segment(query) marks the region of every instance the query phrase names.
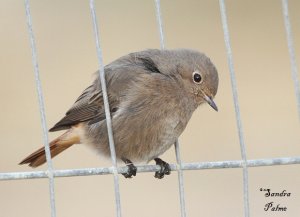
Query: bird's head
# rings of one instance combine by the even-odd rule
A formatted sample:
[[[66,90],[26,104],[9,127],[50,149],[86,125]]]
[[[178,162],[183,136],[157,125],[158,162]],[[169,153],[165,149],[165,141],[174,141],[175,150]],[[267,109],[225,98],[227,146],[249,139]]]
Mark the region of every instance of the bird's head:
[[[218,111],[217,106],[213,100],[217,92],[218,86],[218,74],[216,69],[214,65],[207,56],[203,54],[196,51],[184,50],[185,55],[182,55],[182,59],[178,64],[178,71],[182,78],[184,87],[193,98],[197,105],[207,102],[214,110]]]

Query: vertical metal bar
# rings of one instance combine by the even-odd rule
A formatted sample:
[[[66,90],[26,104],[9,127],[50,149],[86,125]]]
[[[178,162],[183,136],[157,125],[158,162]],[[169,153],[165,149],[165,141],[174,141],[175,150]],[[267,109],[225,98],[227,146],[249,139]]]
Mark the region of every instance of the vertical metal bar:
[[[155,0],[156,16],[157,21],[159,29],[160,41],[160,45],[161,49],[165,49],[164,33],[163,30],[162,19],[160,7],[160,0]]]
[[[184,184],[183,174],[182,167],[181,159],[180,154],[179,144],[178,139],[177,139],[174,145],[175,145],[176,160],[177,162],[178,173],[179,193],[180,199],[181,217],[186,217],[185,197]],[[160,7],[160,0],[155,0],[156,16],[157,21],[159,29],[160,41],[160,46],[162,50],[165,49],[165,45],[163,28],[161,12]]]
[[[288,47],[290,59],[291,69],[292,78],[294,83],[294,88],[297,101],[298,115],[299,121],[300,119],[300,89],[299,82],[298,71],[296,61],[294,46],[293,41],[291,26],[289,17],[288,4],[288,0],[282,0],[282,10],[283,14],[287,40]]]
[[[248,172],[247,163],[246,150],[243,131],[240,111],[238,97],[237,85],[236,80],[234,69],[232,53],[230,42],[229,30],[228,28],[225,3],[224,0],[219,0],[221,16],[223,30],[224,32],[224,39],[226,47],[228,62],[230,74],[232,90],[234,102],[235,111],[238,131],[240,146],[241,150],[241,154],[243,162],[243,181],[244,203],[244,213],[245,217],[249,217],[249,204],[248,183]]]
[[[38,98],[40,115],[41,119],[41,123],[43,134],[43,141],[45,146],[45,150],[48,169],[47,174],[48,172],[49,182],[50,197],[51,213],[51,217],[55,217],[56,215],[55,199],[54,184],[53,169],[48,139],[48,132],[47,128],[45,110],[44,106],[44,102],[42,90],[40,77],[39,74],[39,68],[38,64],[36,47],[35,43],[35,39],[32,26],[32,20],[30,11],[30,7],[29,0],[25,0],[25,6],[27,22],[27,26],[29,34],[30,41],[32,54],[32,59],[34,70],[34,72],[36,87]]]
[[[95,6],[94,0],[90,0],[90,7],[93,23],[94,35],[95,37],[97,54],[99,67],[99,72],[102,90],[105,111],[106,121],[108,133],[109,143],[112,163],[113,165],[112,170],[113,168],[114,183],[115,195],[116,211],[116,215],[117,217],[121,217],[121,209],[120,196],[119,183],[119,179],[117,171],[117,164],[115,148],[113,136],[112,126],[108,97],[105,78],[105,74],[102,55],[102,49],[100,45],[100,36],[96,17]]]
[[[184,182],[183,176],[182,165],[180,153],[180,149],[178,139],[177,139],[175,143],[175,149],[177,165],[178,171],[177,170],[179,186],[180,201],[181,213],[181,217],[186,217],[185,197]]]

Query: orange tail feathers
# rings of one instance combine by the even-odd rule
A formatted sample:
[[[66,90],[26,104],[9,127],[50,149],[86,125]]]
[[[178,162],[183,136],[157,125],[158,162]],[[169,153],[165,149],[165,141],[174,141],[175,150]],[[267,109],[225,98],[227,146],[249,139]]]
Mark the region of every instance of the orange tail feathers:
[[[79,136],[72,132],[72,128],[65,133],[51,142],[50,143],[49,145],[51,154],[51,158],[52,158],[59,154],[73,145],[77,143],[80,143],[80,139]],[[39,166],[45,163],[46,161],[45,149],[42,147],[36,151],[31,154],[19,163],[20,165],[23,164],[29,164],[29,166],[34,168]]]

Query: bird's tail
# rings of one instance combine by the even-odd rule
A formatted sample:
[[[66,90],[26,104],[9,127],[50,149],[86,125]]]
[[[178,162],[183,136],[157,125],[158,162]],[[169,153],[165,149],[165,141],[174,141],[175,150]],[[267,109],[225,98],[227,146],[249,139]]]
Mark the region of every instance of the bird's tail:
[[[73,145],[77,143],[80,143],[80,139],[78,135],[74,132],[72,128],[66,132],[62,135],[52,141],[49,145],[51,154],[51,158],[52,158],[59,154]],[[46,161],[45,149],[42,147],[36,151],[31,154],[19,163],[20,165],[23,164],[29,164],[29,166],[34,168],[39,166],[45,163]]]

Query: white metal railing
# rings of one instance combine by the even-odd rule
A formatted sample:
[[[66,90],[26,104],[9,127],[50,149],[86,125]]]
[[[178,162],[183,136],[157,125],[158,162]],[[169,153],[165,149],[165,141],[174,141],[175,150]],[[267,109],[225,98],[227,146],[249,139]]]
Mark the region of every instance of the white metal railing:
[[[105,111],[111,155],[112,167],[57,170],[53,169],[49,146],[43,95],[39,73],[37,54],[30,10],[29,0],[24,0],[30,42],[31,46],[33,66],[41,119],[46,156],[48,166],[46,171],[20,172],[16,172],[0,173],[0,181],[11,180],[45,178],[49,178],[51,217],[56,217],[55,198],[54,178],[59,177],[102,175],[113,174],[114,178],[115,199],[116,207],[116,217],[122,217],[118,174],[127,172],[128,167],[118,167],[115,152],[112,127],[104,73],[104,67],[102,57],[102,50],[100,44],[100,34],[96,16],[94,0],[90,0],[90,7],[95,38],[101,84],[104,102]],[[279,165],[300,164],[300,157],[294,157],[247,160],[246,153],[246,147],[244,139],[241,116],[239,107],[237,85],[235,75],[232,52],[231,49],[229,31],[226,13],[225,0],[219,0],[221,18],[230,74],[238,132],[240,144],[242,160],[211,162],[182,163],[180,157],[179,144],[177,139],[175,145],[175,149],[177,164],[170,164],[171,171],[178,171],[178,180],[181,211],[181,216],[186,217],[185,196],[184,190],[183,173],[184,170],[218,169],[231,168],[243,168],[244,213],[244,217],[250,217],[249,206],[248,177],[248,167],[269,166]],[[292,78],[294,83],[299,119],[300,121],[300,91],[298,73],[292,36],[291,26],[289,18],[288,5],[288,0],[282,0],[282,8],[289,52],[291,65]],[[156,15],[159,31],[161,49],[165,49],[165,44],[162,19],[160,5],[160,0],[155,0]],[[148,172],[155,172],[160,170],[160,166],[156,165],[143,165],[137,167],[137,173]]]

